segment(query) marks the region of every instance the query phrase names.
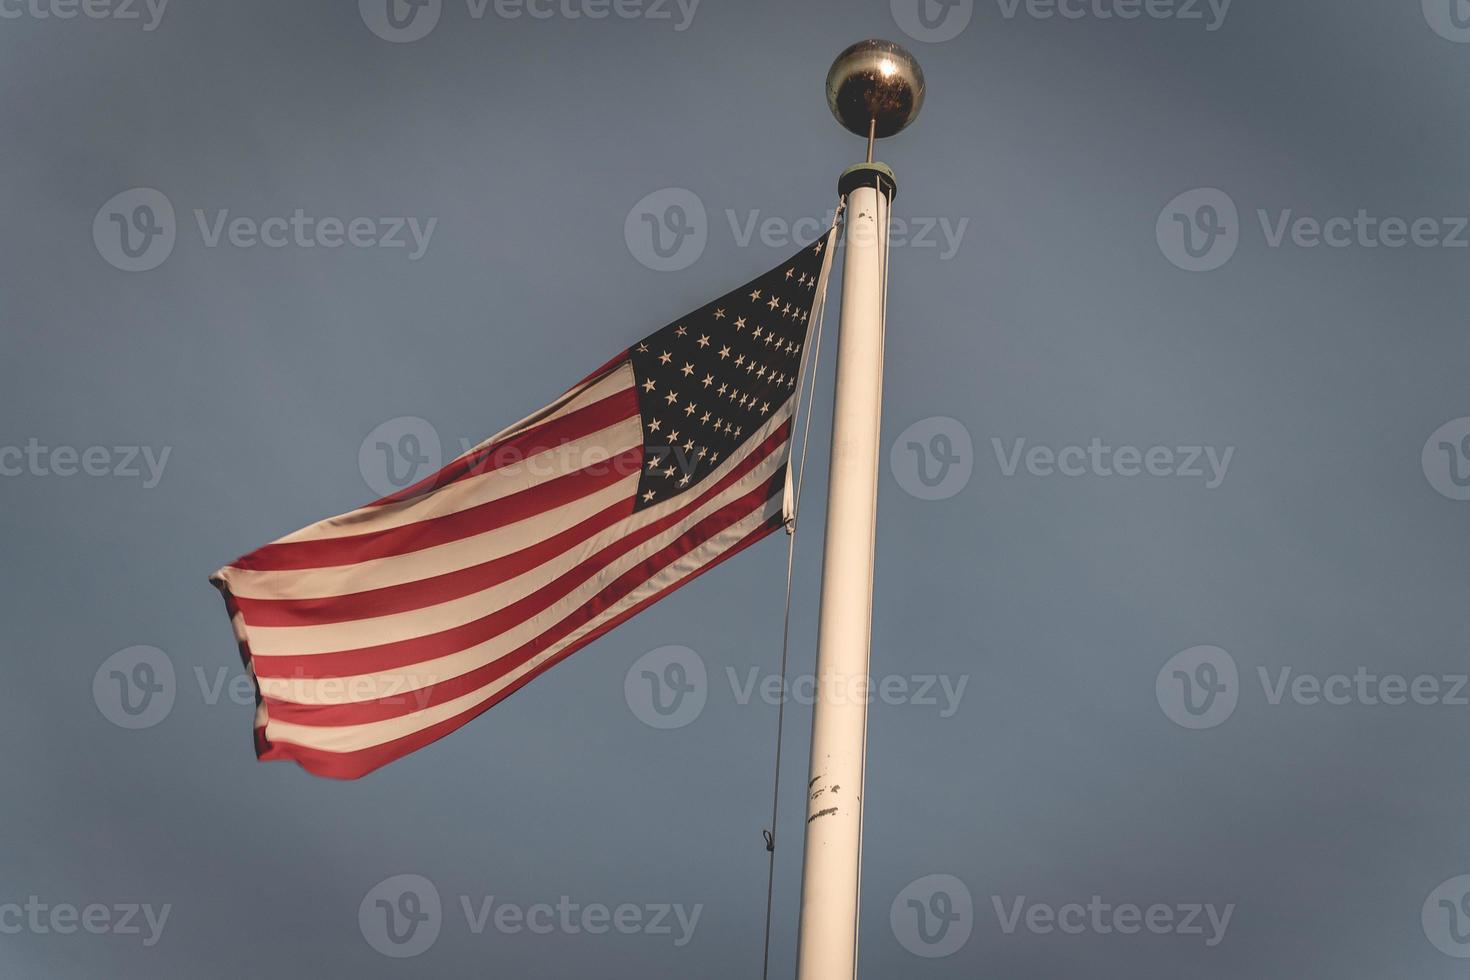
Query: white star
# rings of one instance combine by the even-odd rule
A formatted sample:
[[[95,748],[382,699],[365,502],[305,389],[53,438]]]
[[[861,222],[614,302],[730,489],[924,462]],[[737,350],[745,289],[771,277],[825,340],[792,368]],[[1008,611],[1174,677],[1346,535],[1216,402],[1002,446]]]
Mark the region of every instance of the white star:
[[[664,400],[665,400],[667,404],[674,404],[678,399],[678,394],[671,390],[666,395]]]
[[[723,308],[717,308],[713,315],[715,319],[719,320],[725,318],[726,314]]]
[[[647,344],[644,342],[640,342],[637,346],[636,350],[641,353],[643,352],[647,352],[648,350]]]
[[[763,331],[761,327],[757,327],[753,334],[753,338],[758,339],[763,336]]]
[[[647,490],[642,496],[643,502],[649,502],[653,500],[655,495],[654,490]]]
[[[763,402],[761,408],[761,414],[768,414],[770,410],[770,406],[769,402]]]
[[[761,290],[757,289],[749,293],[749,298],[753,301],[761,299]]]
[[[683,448],[686,453],[692,451],[695,444],[692,439],[684,442]]]
[[[661,462],[659,458],[655,457],[651,457],[648,461],[647,468],[651,470],[657,469]]]
[[[686,364],[680,369],[682,374],[687,377],[691,375],[695,371],[691,363],[686,362]]]
[[[719,456],[719,452],[711,453],[710,459],[711,465],[718,461]]]
[[[663,471],[663,475],[666,477],[672,476],[676,471],[676,467],[671,465]]]
[[[659,360],[661,363],[666,365],[670,363],[671,359],[671,354],[666,351],[659,356]]]
[[[717,394],[723,395],[727,391],[728,385],[724,383],[722,383],[717,390]]]
[[[822,251],[825,243],[824,240],[819,240],[816,244],[814,248],[814,253],[819,255]]]
[[[711,414],[708,410],[702,415],[700,420],[701,424],[706,424],[710,420]]]
[[[719,356],[723,359],[728,358],[731,352],[730,347],[724,345],[719,352]]]
[[[767,304],[770,309],[775,309],[780,306],[780,298],[773,295]]]
[[[687,330],[683,325],[679,325],[676,329],[676,336],[682,337],[687,335]]]
[[[735,322],[735,326],[737,331],[742,330],[746,326],[746,322],[744,317],[738,317]]]
[[[656,419],[650,420],[649,427],[650,431],[658,431],[661,425],[660,421]]]
[[[791,279],[794,273],[794,268],[789,268],[786,270],[785,277],[787,280]]]
[[[651,379],[647,379],[642,386],[645,391],[650,393],[654,391],[656,387],[655,382]]]
[[[705,378],[702,382],[702,385],[707,388],[713,383],[713,375],[707,374]]]
[[[679,487],[687,486],[690,481],[690,476],[686,473],[678,482]]]
[[[737,356],[735,362],[734,362],[737,366],[742,365],[745,361],[745,357],[743,354]]]
[[[692,415],[696,411],[696,407],[694,403],[690,402],[685,406],[684,412],[687,416]]]
[[[674,430],[669,433],[669,436],[671,443],[677,441],[679,433],[678,430]]]
[[[710,340],[707,335],[701,335],[696,342],[702,348],[709,346]]]

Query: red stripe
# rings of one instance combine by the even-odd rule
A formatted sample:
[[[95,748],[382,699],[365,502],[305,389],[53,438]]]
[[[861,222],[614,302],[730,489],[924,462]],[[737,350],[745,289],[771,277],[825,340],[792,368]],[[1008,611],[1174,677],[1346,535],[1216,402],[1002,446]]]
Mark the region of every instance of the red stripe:
[[[465,696],[503,677],[567,636],[656,575],[661,570],[782,494],[784,487],[784,469],[759,486],[707,516],[674,541],[624,573],[582,605],[569,612],[562,620],[516,649],[465,674],[403,694],[344,704],[308,705],[265,697],[271,719],[306,725],[325,726],[346,726],[370,723],[404,716]]]
[[[711,488],[696,499],[657,520],[629,530],[627,534],[531,594],[475,620],[439,632],[361,648],[317,654],[255,655],[255,667],[260,676],[299,678],[345,677],[391,670],[456,653],[497,636],[551,606],[622,555],[674,525],[693,510],[734,483],[787,442],[790,424],[789,419]]]
[[[281,741],[271,743],[263,729],[256,729],[255,738],[258,758],[264,761],[291,760],[316,776],[348,780],[359,778],[456,730],[522,688],[528,683],[588,644],[652,604],[752,545],[781,526],[781,515],[777,514],[771,520],[701,567],[664,590],[647,598],[595,628],[581,642],[550,659],[516,684],[451,718],[391,741],[367,749],[338,753]]]
[[[602,460],[552,480],[464,510],[388,529],[316,540],[274,542],[236,560],[231,566],[244,570],[271,571],[340,566],[417,550],[488,530],[511,521],[502,519],[502,511],[521,515],[511,519],[523,519],[557,504],[536,505],[536,500],[557,500],[557,483],[579,473],[602,476],[601,487],[637,471],[642,462],[641,449],[631,470],[614,465],[632,452]],[[630,403],[632,412],[624,412],[628,405],[614,406],[620,414],[603,412],[598,418],[560,419],[541,428],[548,431],[570,421],[576,424],[555,432],[537,430],[524,438],[541,433],[536,442],[518,447],[505,444],[484,455],[485,469],[477,468],[475,475],[517,464],[534,454],[561,446],[637,415],[636,395],[629,389],[598,404],[620,400]],[[562,504],[583,494],[591,489],[559,499]],[[369,512],[356,520],[372,520],[376,516]],[[561,486],[563,492],[574,489],[570,484]]]
[[[642,446],[635,446],[613,457],[498,498],[452,513],[385,529],[340,537],[268,545],[234,564],[238,568],[261,571],[291,571],[358,564],[370,560],[398,557],[479,534],[525,520],[603,489],[641,470],[643,455]]]

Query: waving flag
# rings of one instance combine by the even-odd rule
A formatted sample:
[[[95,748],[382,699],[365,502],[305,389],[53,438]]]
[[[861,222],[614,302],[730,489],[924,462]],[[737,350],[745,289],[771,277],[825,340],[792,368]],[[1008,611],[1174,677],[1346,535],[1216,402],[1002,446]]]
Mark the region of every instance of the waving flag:
[[[463,454],[420,483],[344,515],[321,521],[239,558],[210,577],[225,599],[246,667],[257,685],[255,746],[260,759],[291,759],[318,776],[357,778],[455,730],[636,612],[782,526],[786,515],[786,466],[808,327],[820,304],[830,263],[830,233],[770,272],[648,336],[540,411]]]

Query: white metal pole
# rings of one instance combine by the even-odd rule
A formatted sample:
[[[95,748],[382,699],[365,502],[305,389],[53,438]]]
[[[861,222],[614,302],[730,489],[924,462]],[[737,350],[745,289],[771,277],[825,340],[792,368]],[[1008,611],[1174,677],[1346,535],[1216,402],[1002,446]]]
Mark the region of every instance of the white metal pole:
[[[817,659],[817,695],[814,707],[798,952],[798,980],[851,980],[856,970],[864,765],[868,692],[877,485],[879,471],[884,312],[889,197],[874,185],[881,177],[876,169],[861,168],[869,181],[848,191],[845,221],[846,236]]]

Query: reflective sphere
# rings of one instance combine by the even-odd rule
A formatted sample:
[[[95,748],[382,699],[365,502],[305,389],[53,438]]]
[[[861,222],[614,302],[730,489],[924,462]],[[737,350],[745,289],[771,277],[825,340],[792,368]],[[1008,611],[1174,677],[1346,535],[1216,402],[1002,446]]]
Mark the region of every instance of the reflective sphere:
[[[837,57],[828,73],[826,85],[828,104],[837,120],[847,129],[863,137],[868,136],[870,120],[876,120],[875,135],[880,138],[894,135],[914,120],[924,101],[925,85],[922,70],[912,55],[898,44],[886,40],[870,39],[852,45]]]

